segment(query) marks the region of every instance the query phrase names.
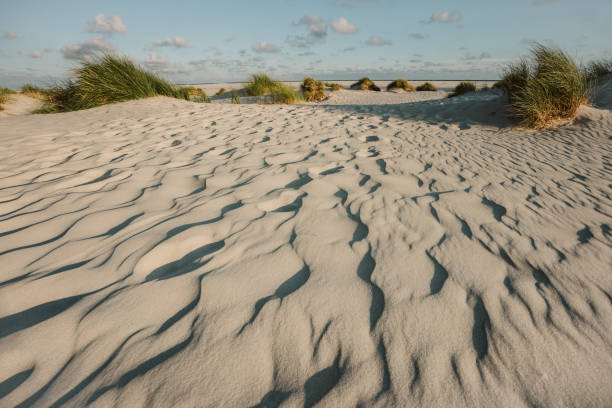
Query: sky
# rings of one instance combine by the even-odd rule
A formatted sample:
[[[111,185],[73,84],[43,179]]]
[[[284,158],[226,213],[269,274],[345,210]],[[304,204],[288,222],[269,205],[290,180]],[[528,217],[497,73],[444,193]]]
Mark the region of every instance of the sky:
[[[350,80],[365,76],[375,79],[487,79],[495,79],[500,76],[503,66],[527,54],[534,41],[560,47],[580,61],[612,57],[612,0],[324,0],[246,0],[204,1],[48,0],[0,0],[0,86],[18,87],[25,82],[48,85],[69,77],[71,69],[97,53],[110,52],[126,56],[135,62],[175,83],[203,83],[246,80],[253,73],[264,72],[279,80],[300,80],[308,75],[324,80]]]

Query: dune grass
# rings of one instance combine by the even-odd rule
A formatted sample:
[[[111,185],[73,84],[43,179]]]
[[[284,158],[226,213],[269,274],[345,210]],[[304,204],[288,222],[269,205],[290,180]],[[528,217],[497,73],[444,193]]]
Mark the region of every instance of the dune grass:
[[[205,103],[210,103],[210,100],[203,89],[192,86],[187,86],[185,87],[181,87],[177,88],[177,92],[182,94],[186,93],[188,95],[185,97],[181,96],[181,99],[189,100],[194,102]]]
[[[326,94],[324,89],[324,85],[322,82],[318,81],[310,77],[306,77],[301,85],[302,92],[304,95],[304,99],[309,102],[320,102],[326,98]]]
[[[380,88],[374,84],[375,83],[368,78],[369,77],[364,77],[359,80],[350,86],[351,89],[366,90],[376,91],[380,91]]]
[[[247,95],[252,96],[260,96],[272,93],[273,89],[279,86],[280,82],[272,79],[265,74],[254,74],[249,81],[245,87],[245,91]]]
[[[589,81],[596,81],[601,78],[608,75],[612,74],[612,59],[601,59],[592,61],[586,65],[583,69],[583,73]]]
[[[42,99],[49,93],[49,89],[45,89],[41,87],[33,85],[29,83],[25,83],[21,88],[21,93],[30,97],[36,98],[38,99]]]
[[[429,82],[426,82],[421,85],[416,87],[416,91],[437,91],[437,89],[433,84]]]
[[[215,96],[219,96],[224,94],[228,92],[227,91],[225,88],[221,88],[215,95]]]
[[[299,103],[303,101],[304,99],[301,92],[295,90],[289,86],[281,83],[277,83],[279,84],[271,90],[271,103],[276,104],[290,104]]]
[[[332,92],[337,92],[335,91],[343,90],[344,88],[343,86],[337,83],[333,83],[329,85],[331,86]]]
[[[270,95],[269,102],[272,103],[282,103],[289,104],[302,102],[303,100],[302,94],[289,86],[272,79],[265,74],[254,74],[245,87],[246,94],[250,96],[257,96],[261,97],[265,95]],[[260,98],[260,102],[264,102],[264,98]]]
[[[394,89],[401,89],[407,92],[414,92],[415,90],[413,86],[406,80],[404,79],[399,78],[389,83],[387,87],[387,91],[390,91]]]
[[[535,44],[531,50],[531,58],[509,66],[505,70],[501,83],[507,94],[509,103],[510,114],[520,121],[520,125],[531,128],[544,128],[549,127],[558,120],[566,120],[574,117],[579,106],[587,101],[589,92],[588,73],[579,67],[569,55],[557,48],[545,46],[541,44]]]
[[[188,100],[190,99],[189,89],[176,87],[154,74],[136,65],[127,58],[109,54],[104,55],[82,62],[73,72],[73,79],[61,85],[56,86],[44,92],[45,102],[39,113],[61,112],[85,109],[107,104],[162,95]]]
[[[232,88],[231,93],[232,104],[239,104],[241,103],[239,95],[237,91],[233,89]]]
[[[0,111],[4,110],[3,106],[2,105],[8,101],[10,95],[15,93],[17,92],[9,88],[0,88]]]
[[[458,84],[455,88],[454,92],[452,93],[448,96],[449,98],[461,95],[468,93],[477,91],[477,89],[474,83],[466,81],[463,81]]]

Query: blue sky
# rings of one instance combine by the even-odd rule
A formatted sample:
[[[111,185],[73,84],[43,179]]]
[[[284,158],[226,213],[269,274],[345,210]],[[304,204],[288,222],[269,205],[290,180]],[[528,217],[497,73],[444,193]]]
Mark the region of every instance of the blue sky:
[[[281,80],[299,80],[308,75],[323,79],[353,79],[366,75],[376,79],[403,77],[410,79],[496,79],[504,64],[526,54],[531,40],[558,45],[581,61],[604,57],[612,58],[612,0],[463,0],[459,1],[359,0],[283,0],[167,1],[0,0],[0,86],[16,87],[27,81],[45,85],[68,76],[69,71],[79,60],[99,51],[110,51],[125,55],[176,83],[193,83],[245,80],[252,73],[265,72]]]

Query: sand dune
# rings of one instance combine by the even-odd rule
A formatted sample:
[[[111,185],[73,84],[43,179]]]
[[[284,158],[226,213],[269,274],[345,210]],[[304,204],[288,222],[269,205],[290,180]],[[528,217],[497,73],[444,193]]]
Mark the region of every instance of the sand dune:
[[[612,111],[585,107],[576,123],[553,130],[534,133],[515,129],[505,118],[502,98],[492,92],[390,105],[376,105],[378,96],[356,96],[364,105],[352,105],[340,91],[336,105],[202,105],[168,98],[153,98],[70,113],[0,118],[0,368],[0,406],[67,407],[375,406],[420,407],[612,407],[612,164]]]

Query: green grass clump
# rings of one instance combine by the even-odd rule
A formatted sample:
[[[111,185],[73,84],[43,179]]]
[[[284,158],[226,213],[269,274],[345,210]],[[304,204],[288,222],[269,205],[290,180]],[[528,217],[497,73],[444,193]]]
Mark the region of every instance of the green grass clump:
[[[73,71],[73,80],[45,91],[45,105],[37,112],[59,112],[85,109],[107,104],[161,95],[188,100],[190,95],[187,89],[174,87],[164,80],[140,67],[133,64],[129,59],[110,54],[106,54],[83,62]]]
[[[237,91],[232,89],[231,92],[232,105],[233,104],[240,104],[240,98]]]
[[[471,92],[473,92],[477,91],[477,89],[475,85],[471,82],[463,81],[458,84],[455,88],[454,92],[449,95],[449,98],[457,96]]]
[[[303,83],[301,85],[301,89],[304,95],[305,100],[309,102],[319,102],[325,99],[326,97],[323,83],[314,79],[314,78],[309,77],[304,79]]]
[[[426,82],[421,85],[416,87],[416,91],[437,91],[437,89],[433,84],[429,82]]]
[[[274,80],[269,77],[265,74],[254,74],[249,81],[245,87],[245,91],[247,95],[252,96],[260,96],[272,93],[273,89],[279,86],[280,82]]]
[[[272,99],[271,103],[282,104],[290,104],[299,103],[303,101],[303,97],[301,92],[295,90],[289,86],[281,83],[277,83],[279,84],[271,90]]]
[[[414,92],[415,90],[414,88],[407,80],[399,78],[391,82],[387,87],[387,91],[389,91],[395,89],[401,89],[407,92]]]
[[[272,79],[265,74],[254,74],[245,87],[245,91],[248,96],[259,96],[258,103],[263,103],[265,99],[261,97],[267,94],[271,96],[270,103],[284,103],[288,104],[301,102],[303,98],[301,93],[286,85],[278,81]]]
[[[562,119],[569,119],[574,117],[579,106],[587,101],[589,92],[588,73],[581,69],[568,54],[557,48],[549,47],[539,44],[535,44],[531,51],[531,59],[507,67],[501,82],[507,93],[511,115],[518,119],[522,126],[533,128],[543,128],[548,127],[556,121]]]
[[[342,90],[345,88],[341,85],[336,83],[332,83],[330,86],[332,90],[332,92],[336,92],[337,91]]]
[[[203,89],[192,86],[185,87],[181,87],[176,90],[180,94],[180,98],[188,100],[195,102],[204,103],[209,103],[210,100]]]
[[[215,96],[219,96],[224,94],[228,92],[227,91],[225,88],[221,88],[215,95]]]
[[[351,89],[365,90],[380,91],[380,88],[374,84],[375,83],[368,78],[369,77],[364,77],[359,80],[355,83],[351,85]]]

